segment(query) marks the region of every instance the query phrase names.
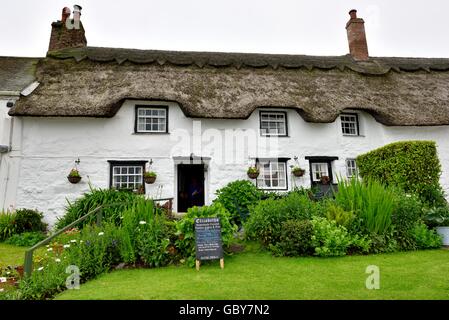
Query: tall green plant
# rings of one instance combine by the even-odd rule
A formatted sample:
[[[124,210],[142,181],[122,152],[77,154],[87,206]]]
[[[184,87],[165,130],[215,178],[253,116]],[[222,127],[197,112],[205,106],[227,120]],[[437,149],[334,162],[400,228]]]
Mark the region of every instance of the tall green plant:
[[[133,203],[135,199],[140,197],[142,197],[131,192],[123,191],[119,191],[112,189],[96,189],[90,185],[90,192],[86,193],[72,203],[68,201],[68,205],[66,208],[66,212],[64,216],[60,218],[56,224],[56,229],[60,229],[81,217],[101,205],[109,205],[114,204],[114,206],[106,206],[103,210],[103,216],[105,221],[113,222],[118,225],[121,223],[120,217],[122,212],[130,206]],[[96,218],[94,214],[82,223],[82,225],[88,224],[94,222]]]
[[[387,187],[375,180],[371,180],[363,182],[357,178],[346,180],[338,178],[338,191],[335,196],[336,203],[347,211],[351,211],[355,213],[356,219],[358,219],[358,227],[364,231],[379,234],[383,234],[390,230],[392,221],[391,219],[395,204],[394,189]]]

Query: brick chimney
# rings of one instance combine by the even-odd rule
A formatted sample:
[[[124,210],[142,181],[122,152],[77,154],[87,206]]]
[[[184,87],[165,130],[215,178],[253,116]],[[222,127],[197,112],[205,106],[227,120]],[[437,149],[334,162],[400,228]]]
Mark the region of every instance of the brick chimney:
[[[346,26],[348,41],[349,45],[350,53],[354,60],[359,61],[365,61],[369,60],[368,48],[367,43],[364,25],[364,20],[361,18],[357,18],[357,10],[353,9],[349,11],[350,19],[347,23]]]
[[[81,12],[82,7],[74,4],[73,19],[70,19],[70,15],[71,13],[69,8],[65,7],[62,10],[62,15],[61,20],[52,23],[52,28],[49,46],[48,51],[58,50],[63,49],[70,48],[87,47],[87,41],[85,35],[85,31],[82,24],[80,20]]]

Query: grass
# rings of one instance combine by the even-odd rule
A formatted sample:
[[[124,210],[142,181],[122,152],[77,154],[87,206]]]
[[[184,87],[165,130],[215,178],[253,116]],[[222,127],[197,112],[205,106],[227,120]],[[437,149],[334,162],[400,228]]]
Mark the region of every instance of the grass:
[[[246,252],[225,258],[225,269],[221,270],[217,262],[203,266],[199,272],[185,266],[154,269],[133,269],[114,271],[82,285],[80,290],[68,290],[59,295],[56,299],[225,299],[407,299],[449,299],[449,250],[432,250],[429,251],[406,252],[365,256],[351,256],[339,258],[276,258],[264,252]],[[366,290],[365,281],[368,276],[365,272],[367,265],[377,265],[380,269],[380,290]]]
[[[2,266],[15,265],[23,265],[24,261],[24,257],[25,251],[28,248],[22,247],[20,247],[3,243],[0,242],[0,267]]]

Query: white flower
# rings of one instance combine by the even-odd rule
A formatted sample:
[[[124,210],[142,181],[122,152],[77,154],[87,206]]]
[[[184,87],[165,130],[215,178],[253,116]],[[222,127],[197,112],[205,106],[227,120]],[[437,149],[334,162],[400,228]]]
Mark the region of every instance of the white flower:
[[[71,245],[67,244],[62,247],[66,248],[69,248],[70,246]]]
[[[53,250],[53,248],[48,248],[47,251],[49,251],[49,252]]]
[[[45,267],[42,267],[38,268],[38,271],[42,271],[44,268]]]
[[[99,234],[98,232],[98,236],[103,236],[104,234],[104,232],[100,232]]]
[[[3,292],[5,290],[2,288],[0,288],[0,292]]]
[[[76,239],[73,239],[69,242],[74,243],[78,242],[77,241]]]
[[[55,261],[56,262],[58,263],[62,261],[58,258],[56,258]]]
[[[138,223],[142,225],[146,224],[146,221],[141,221]]]
[[[80,240],[80,243],[83,243],[83,240]]]
[[[6,277],[0,277],[0,283],[5,282],[7,281]]]

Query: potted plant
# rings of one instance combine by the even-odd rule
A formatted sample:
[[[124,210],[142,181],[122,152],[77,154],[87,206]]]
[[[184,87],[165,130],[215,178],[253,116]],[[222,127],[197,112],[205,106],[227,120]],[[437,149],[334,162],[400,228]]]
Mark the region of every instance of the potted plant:
[[[298,166],[296,166],[292,168],[292,172],[294,176],[298,177],[302,177],[305,173],[305,170]]]
[[[329,176],[326,176],[322,175],[320,179],[322,184],[326,185],[329,184],[330,180]]]
[[[430,209],[427,214],[424,218],[425,223],[430,227],[435,227],[436,232],[442,237],[442,242],[443,246],[449,246],[449,206],[444,206]]]
[[[149,184],[153,184],[155,182],[157,175],[156,173],[152,171],[149,171],[144,173],[144,179],[145,183]]]
[[[81,177],[78,170],[75,168],[73,168],[70,172],[67,178],[70,183],[74,184],[78,183],[81,179]]]
[[[259,175],[259,169],[256,167],[249,167],[247,171],[247,173],[248,177],[252,179],[256,179]]]

